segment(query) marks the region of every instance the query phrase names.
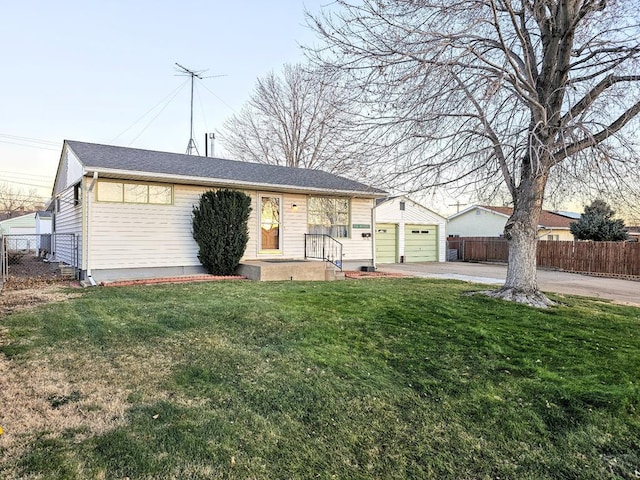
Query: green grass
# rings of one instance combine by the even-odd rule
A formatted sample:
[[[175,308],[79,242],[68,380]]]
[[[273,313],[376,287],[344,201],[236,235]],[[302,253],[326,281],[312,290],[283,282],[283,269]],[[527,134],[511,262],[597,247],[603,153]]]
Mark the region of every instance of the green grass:
[[[12,315],[0,321],[11,341],[0,349],[15,368],[27,368],[45,355],[52,369],[71,379],[69,391],[47,397],[51,409],[72,409],[92,398],[86,371],[95,365],[95,384],[126,392],[125,419],[102,431],[88,424],[65,429],[22,432],[24,449],[6,449],[0,436],[0,477],[77,479],[84,478],[209,478],[490,479],[636,479],[640,472],[640,309],[573,297],[559,298],[563,306],[543,311],[479,296],[462,296],[475,286],[456,282],[412,279],[379,279],[323,283],[265,283],[233,282],[144,287],[87,289],[79,298]],[[9,437],[12,421],[0,412],[0,422]],[[107,407],[93,401],[89,406],[98,412]]]

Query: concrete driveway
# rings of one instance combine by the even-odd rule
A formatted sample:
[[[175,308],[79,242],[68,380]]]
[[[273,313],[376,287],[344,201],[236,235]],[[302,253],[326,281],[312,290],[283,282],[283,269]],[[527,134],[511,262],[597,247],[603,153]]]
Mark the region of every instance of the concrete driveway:
[[[640,306],[640,281],[636,281],[592,276],[548,270],[538,269],[538,283],[542,291],[565,294],[585,296],[610,300],[622,304]],[[495,285],[502,285],[506,277],[506,265],[459,262],[427,263],[379,264],[377,270],[384,272],[402,273],[406,275],[425,278],[443,278]]]

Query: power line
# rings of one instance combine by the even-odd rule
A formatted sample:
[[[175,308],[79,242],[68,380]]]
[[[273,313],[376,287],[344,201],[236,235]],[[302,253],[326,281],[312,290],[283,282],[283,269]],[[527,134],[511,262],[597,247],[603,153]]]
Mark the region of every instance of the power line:
[[[7,178],[0,178],[0,182],[5,183],[9,183],[22,185],[40,189],[50,189],[53,185],[53,179],[49,184],[41,183],[28,183],[27,184],[28,180],[17,179]]]
[[[50,185],[38,185],[27,183],[22,182],[14,180],[10,180],[6,181],[4,180],[0,180],[1,183],[14,184],[22,185],[40,189],[47,189],[52,188],[53,184],[53,180]]]
[[[177,87],[136,120],[128,127],[115,137],[110,140],[110,144],[119,138],[132,128],[144,118],[157,108],[161,104],[166,101],[165,105],[163,107],[157,115],[153,117],[149,123],[145,126],[140,134],[135,138],[137,139],[140,135],[159,115],[171,102],[188,82],[188,80],[186,80]]]
[[[138,134],[129,144],[129,146],[139,138],[146,130],[159,116],[177,96],[187,82],[184,82],[180,87],[164,106],[160,110],[149,122]]]
[[[50,188],[53,183],[54,179],[50,177],[46,178],[40,179],[25,177],[18,174],[3,174],[0,178],[0,182],[8,182],[21,184],[38,188]]]
[[[13,140],[26,141],[31,143],[35,143],[48,144],[52,146],[57,146],[61,143],[58,142],[28,137],[0,133],[0,137],[8,138]]]
[[[220,97],[211,90],[204,85],[201,85],[202,87],[210,93],[223,104],[226,106],[235,113],[238,114],[238,113],[231,105],[226,102]]]
[[[0,170],[0,174],[4,174],[12,176],[21,177],[25,177],[29,179],[36,179],[53,180],[53,177],[49,175],[42,175],[34,174],[26,172],[20,172],[14,171]]]
[[[23,144],[25,143],[11,142],[13,141],[0,140],[0,143],[16,145],[24,147],[26,147],[38,149],[58,152],[61,149],[50,148],[42,146]]]

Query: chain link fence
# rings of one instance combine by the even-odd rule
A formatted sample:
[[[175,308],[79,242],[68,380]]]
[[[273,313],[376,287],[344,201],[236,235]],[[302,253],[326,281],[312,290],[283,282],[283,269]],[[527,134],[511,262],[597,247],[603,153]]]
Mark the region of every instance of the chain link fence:
[[[0,236],[1,280],[6,282],[10,276],[27,277],[40,277],[50,275],[59,275],[62,271],[64,276],[78,277],[79,253],[77,236],[73,234],[12,234]]]

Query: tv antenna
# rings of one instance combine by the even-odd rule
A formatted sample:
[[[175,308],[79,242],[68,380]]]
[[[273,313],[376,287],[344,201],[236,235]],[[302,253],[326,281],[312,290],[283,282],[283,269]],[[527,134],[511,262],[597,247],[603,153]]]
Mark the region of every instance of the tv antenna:
[[[187,154],[192,155],[195,149],[196,155],[200,155],[194,138],[193,123],[193,108],[194,86],[194,82],[195,78],[199,79],[220,77],[225,75],[219,75],[204,77],[202,75],[206,70],[195,71],[185,67],[176,62],[175,64],[181,73],[179,75],[191,77],[191,86],[190,109],[190,136],[186,151]]]

